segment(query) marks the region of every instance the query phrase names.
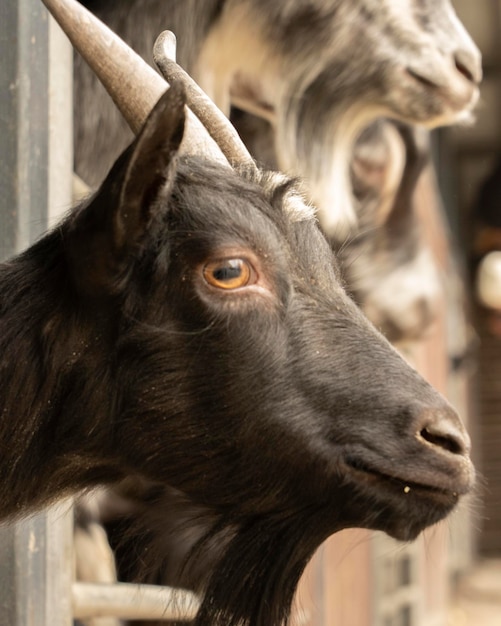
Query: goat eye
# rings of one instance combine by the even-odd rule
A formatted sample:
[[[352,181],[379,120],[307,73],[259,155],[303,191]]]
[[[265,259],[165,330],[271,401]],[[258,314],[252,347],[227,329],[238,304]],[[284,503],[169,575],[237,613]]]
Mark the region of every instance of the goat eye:
[[[244,259],[224,259],[207,263],[203,269],[203,274],[206,281],[211,285],[218,288],[228,290],[236,289],[247,285],[251,279],[252,271],[250,264]]]

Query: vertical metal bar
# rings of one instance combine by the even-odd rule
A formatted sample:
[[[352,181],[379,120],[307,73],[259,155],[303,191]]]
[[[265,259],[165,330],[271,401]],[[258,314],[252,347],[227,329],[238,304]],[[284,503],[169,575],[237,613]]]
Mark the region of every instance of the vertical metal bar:
[[[0,65],[0,232],[0,259],[6,258],[16,250],[17,223],[17,148],[17,90],[18,76],[17,31],[17,18],[18,8],[16,3],[8,1],[0,4],[0,57],[2,61]]]
[[[53,507],[46,512],[40,513],[18,523],[5,526],[0,533],[0,626],[71,626],[71,607],[70,580],[65,572],[71,569],[71,544],[64,539],[71,533],[69,510],[71,505],[67,502],[65,507]]]
[[[73,544],[73,519],[72,502],[68,500],[56,506],[50,507],[43,516],[46,526],[45,581],[45,626],[72,626],[73,622],[72,596],[71,591],[74,575]]]
[[[49,116],[49,91],[56,92],[61,85],[49,85],[49,57],[71,60],[71,52],[62,53],[59,47],[50,46],[50,32],[56,39],[45,8],[39,0],[0,0],[0,259],[4,259],[23,249],[37,238],[47,227],[49,212],[49,185],[51,202],[69,207],[72,169],[70,113]],[[66,503],[64,508],[52,508],[15,524],[0,526],[0,626],[68,626],[72,623],[70,590],[72,566],[71,549],[72,516],[70,503]],[[67,106],[71,112],[71,82],[66,79],[58,82],[66,83]],[[53,124],[49,133],[49,118],[61,117],[64,123]],[[64,146],[62,157],[58,157],[52,148]],[[49,167],[57,163],[53,174],[49,177]]]
[[[0,3],[0,59],[0,134],[2,145],[1,150],[0,183],[2,191],[0,227],[1,237],[0,254],[4,258],[25,247],[45,229],[47,222],[48,116],[48,18],[46,10],[38,0],[5,0]]]

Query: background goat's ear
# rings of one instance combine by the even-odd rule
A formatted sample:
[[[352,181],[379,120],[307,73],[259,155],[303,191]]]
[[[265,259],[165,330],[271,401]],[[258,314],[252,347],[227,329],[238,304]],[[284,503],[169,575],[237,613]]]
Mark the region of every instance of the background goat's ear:
[[[184,134],[186,94],[182,83],[174,83],[160,99],[150,114],[134,144],[128,160],[120,193],[118,208],[114,217],[113,231],[115,250],[120,251],[126,249],[140,239],[152,217],[167,201],[175,177],[176,157]]]

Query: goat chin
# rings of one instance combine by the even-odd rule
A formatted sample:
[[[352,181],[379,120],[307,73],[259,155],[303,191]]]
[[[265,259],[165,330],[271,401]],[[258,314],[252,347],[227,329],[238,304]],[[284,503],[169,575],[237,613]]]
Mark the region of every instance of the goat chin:
[[[287,616],[297,580],[308,561],[323,541],[332,534],[345,528],[358,527],[383,531],[398,540],[411,542],[425,529],[443,519],[458,503],[459,493],[418,484],[382,474],[353,463],[339,463],[339,471],[345,473],[341,482],[333,491],[325,491],[325,500],[322,504],[241,519],[215,512],[194,503],[183,492],[160,485],[140,483],[129,480],[115,488],[108,500],[115,501],[119,493],[120,504],[103,516],[117,558],[120,575],[125,580],[179,586],[201,592],[218,606],[223,606],[235,624],[258,611],[257,597],[275,608],[277,622],[265,621],[261,623],[279,623]],[[246,581],[242,587],[232,587],[236,579]],[[232,582],[231,593],[228,597],[228,581]],[[277,594],[271,597],[270,588]]]
[[[457,496],[435,493],[415,485],[406,491],[407,486],[397,480],[365,475],[352,476],[324,505],[240,520],[221,514],[217,515],[191,503],[181,492],[154,485],[140,487],[143,494],[149,493],[148,503],[140,512],[135,501],[135,515],[123,516],[123,501],[120,507],[122,514],[116,526],[110,519],[107,527],[117,558],[122,579],[188,588],[202,594],[205,599],[196,623],[220,626],[250,624],[261,626],[287,623],[298,581],[306,565],[322,542],[333,533],[353,525],[382,530],[402,541],[413,540],[423,528],[440,520],[456,504]]]

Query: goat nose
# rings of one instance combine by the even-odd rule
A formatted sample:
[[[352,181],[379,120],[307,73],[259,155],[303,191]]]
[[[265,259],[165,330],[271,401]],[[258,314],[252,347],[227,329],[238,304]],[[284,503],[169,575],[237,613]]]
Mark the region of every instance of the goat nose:
[[[454,53],[454,61],[456,69],[469,81],[476,85],[480,83],[482,79],[482,68],[479,56],[468,50],[460,49]]]
[[[446,407],[438,411],[424,411],[420,416],[418,427],[417,436],[422,442],[444,451],[457,455],[466,456],[469,454],[471,446],[470,439],[455,412],[452,408]]]

